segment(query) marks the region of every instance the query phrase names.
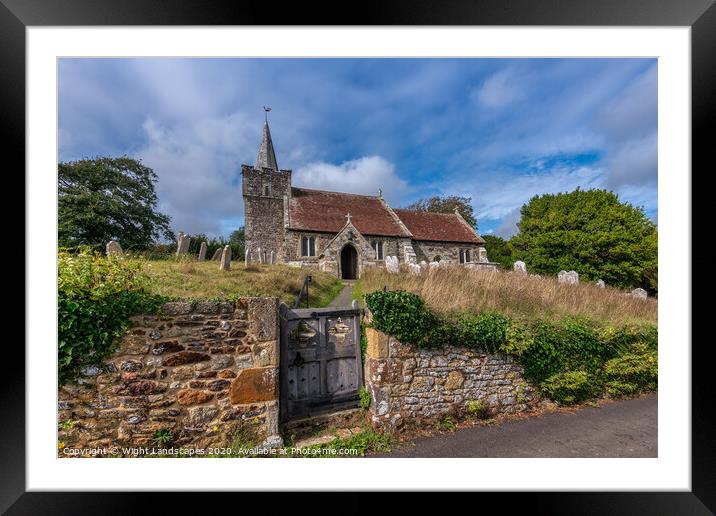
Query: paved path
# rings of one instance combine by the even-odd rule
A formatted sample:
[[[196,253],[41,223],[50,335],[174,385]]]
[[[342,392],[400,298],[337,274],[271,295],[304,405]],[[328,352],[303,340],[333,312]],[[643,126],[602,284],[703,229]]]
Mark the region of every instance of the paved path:
[[[597,407],[586,407],[574,413],[552,413],[542,416],[485,427],[474,427],[459,430],[453,433],[418,439],[387,454],[378,456],[401,457],[576,457],[657,457],[657,413],[658,399],[655,393],[640,398],[613,402]]]
[[[343,281],[344,287],[339,293],[327,306],[330,307],[350,307],[352,302],[352,298],[353,292],[354,282]]]

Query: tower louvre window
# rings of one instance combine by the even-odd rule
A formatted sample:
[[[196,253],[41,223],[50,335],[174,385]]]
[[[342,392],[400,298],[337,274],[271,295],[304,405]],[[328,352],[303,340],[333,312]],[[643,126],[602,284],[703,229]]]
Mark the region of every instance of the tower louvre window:
[[[269,196],[270,194],[270,186],[268,185],[264,185],[264,196]]]

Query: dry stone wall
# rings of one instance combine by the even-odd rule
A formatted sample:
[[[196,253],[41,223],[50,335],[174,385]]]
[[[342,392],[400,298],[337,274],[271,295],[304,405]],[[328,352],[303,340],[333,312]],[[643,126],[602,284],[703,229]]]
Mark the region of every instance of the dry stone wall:
[[[435,349],[420,349],[403,343],[371,328],[367,328],[367,346],[364,375],[366,388],[371,395],[370,418],[372,425],[378,429],[389,431],[429,423],[447,415],[464,413],[470,401],[479,401],[486,403],[492,413],[514,413],[528,410],[540,401],[539,396],[522,376],[522,368],[508,356],[503,354],[491,355],[457,346],[447,346]]]
[[[60,387],[58,405],[59,440],[66,449],[140,446],[151,446],[155,430],[169,430],[174,437],[173,446],[201,447],[230,445],[231,433],[239,426],[251,431],[267,444],[276,445],[280,440],[278,428],[278,300],[274,298],[243,298],[235,302],[175,302],[164,304],[162,316],[141,315],[132,318],[133,325],[120,342],[118,351],[100,368],[87,368],[78,382]]]

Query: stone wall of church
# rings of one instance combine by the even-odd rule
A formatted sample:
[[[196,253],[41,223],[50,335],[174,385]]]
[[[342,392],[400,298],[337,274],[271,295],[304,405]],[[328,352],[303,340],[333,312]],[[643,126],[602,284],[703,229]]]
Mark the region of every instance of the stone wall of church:
[[[274,171],[267,169],[258,170],[250,166],[243,165],[242,170],[242,186],[244,205],[245,229],[246,246],[250,254],[250,259],[259,260],[258,252],[259,248],[267,261],[270,255],[273,250],[276,263],[283,261],[284,253],[284,197],[290,195],[291,171]]]
[[[469,249],[471,254],[471,261],[487,261],[486,253],[479,251],[485,247],[473,244],[464,244],[444,242],[418,241],[416,239],[412,244],[415,251],[418,262],[424,261],[428,262],[435,261],[436,256],[440,256],[440,261],[445,261],[449,263],[459,263],[459,249]],[[484,260],[480,260],[480,256],[485,256]]]

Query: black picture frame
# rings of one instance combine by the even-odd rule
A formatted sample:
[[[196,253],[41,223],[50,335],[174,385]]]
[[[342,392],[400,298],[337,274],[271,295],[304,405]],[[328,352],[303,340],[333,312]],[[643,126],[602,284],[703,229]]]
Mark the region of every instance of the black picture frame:
[[[455,0],[438,2],[427,0],[386,0],[361,2],[348,11],[342,3],[300,2],[282,4],[280,8],[272,2],[133,0],[0,0],[0,116],[5,159],[11,158],[16,170],[25,170],[25,29],[29,26],[182,25],[428,25],[675,26],[691,26],[692,52],[692,181],[707,175],[713,144],[708,131],[716,119],[716,6],[712,0]],[[692,488],[691,492],[526,493],[480,494],[480,510],[499,497],[509,497],[511,506],[522,503],[530,504],[530,512],[556,514],[713,514],[716,509],[716,451],[710,421],[714,405],[709,371],[708,348],[711,342],[707,339],[692,347]],[[109,514],[130,513],[146,507],[147,494],[107,493],[25,492],[25,393],[24,352],[16,348],[15,367],[5,369],[1,393],[0,486],[0,510],[9,514]],[[371,503],[356,492],[343,496],[340,507],[357,509]],[[180,492],[161,497],[164,513],[174,504],[188,506]],[[692,320],[705,320],[707,305],[693,303]],[[693,254],[692,266],[695,271],[709,266],[707,256]],[[698,231],[701,219],[693,218],[692,235],[707,234]],[[409,504],[423,504],[424,496],[414,495]],[[251,500],[243,497],[240,508],[245,511]],[[212,493],[215,502],[226,498]]]

